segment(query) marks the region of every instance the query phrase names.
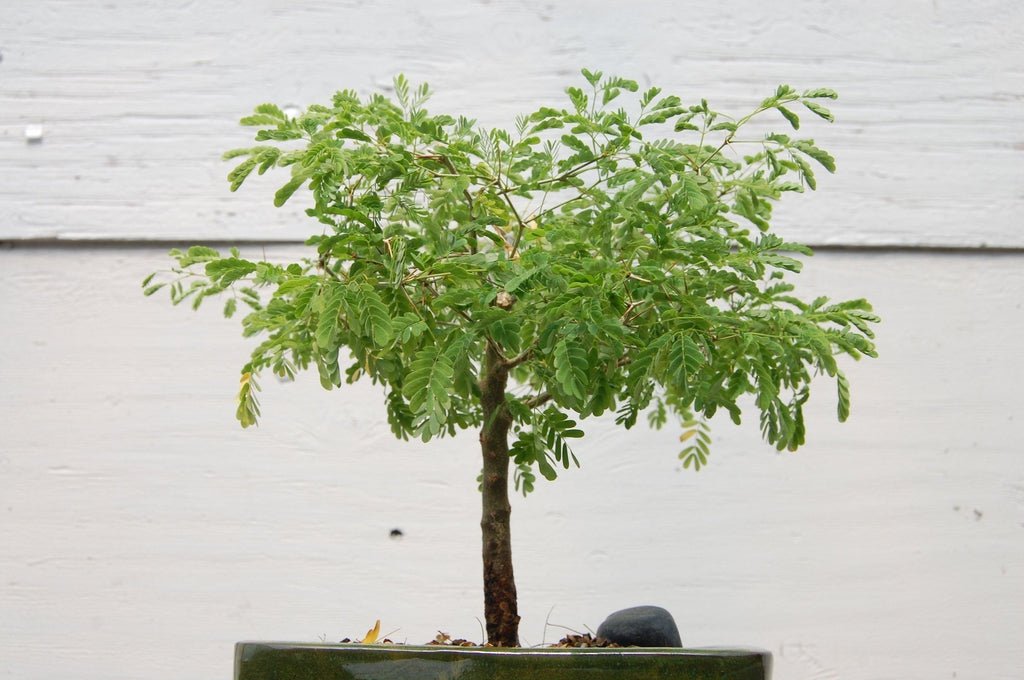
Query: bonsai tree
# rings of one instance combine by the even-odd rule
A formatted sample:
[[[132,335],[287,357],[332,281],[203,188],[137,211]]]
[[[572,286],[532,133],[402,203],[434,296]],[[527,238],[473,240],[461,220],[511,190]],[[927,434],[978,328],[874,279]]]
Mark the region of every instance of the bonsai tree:
[[[469,118],[427,113],[428,87],[394,79],[395,102],[379,93],[363,98],[348,89],[292,118],[272,103],[259,105],[241,124],[256,127],[257,146],[228,151],[224,158],[241,160],[228,176],[233,192],[252,174],[285,167],[290,176],[273,197],[279,207],[306,185],[313,195],[307,215],[315,220],[308,258],[284,266],[198,246],[174,251],[172,276],[142,284],[148,296],[167,284],[174,304],[226,294],[225,316],[244,304],[243,335],[260,338],[242,371],[236,417],[245,428],[258,422],[258,376],[268,371],[285,378],[313,366],[326,390],[366,377],[384,387],[387,418],[395,437],[427,441],[469,428],[479,429],[485,614],[488,642],[497,646],[517,646],[519,617],[511,551],[509,486],[528,495],[539,475],[547,479],[578,463],[568,441],[584,436],[577,421],[611,412],[623,428],[632,428],[644,412],[656,428],[673,416],[682,423],[682,467],[699,469],[709,461],[708,420],[721,410],[739,424],[743,395],[753,395],[763,438],[780,450],[794,450],[805,442],[804,406],[813,374],[833,376],[838,388],[838,420],[850,413],[849,386],[835,356],[875,356],[870,325],[878,321],[867,301],[800,300],[785,279],[811,251],[770,232],[771,205],[785,193],[816,188],[816,167],[834,171],[833,158],[809,139],[747,132],[753,118],[779,114],[795,131],[800,125],[795,106],[830,122],[834,117],[820,102],[837,97],[829,88],[798,92],[784,84],[749,113],[736,119],[652,87],[640,95],[637,82],[583,70],[586,86],[567,88],[567,107],[543,107],[516,120],[514,130],[485,129]],[[619,108],[623,93],[638,93],[625,108]]]

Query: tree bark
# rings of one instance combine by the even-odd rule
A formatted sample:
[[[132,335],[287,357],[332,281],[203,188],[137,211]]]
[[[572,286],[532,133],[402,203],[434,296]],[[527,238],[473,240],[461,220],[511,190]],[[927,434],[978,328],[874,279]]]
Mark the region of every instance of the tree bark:
[[[505,391],[508,379],[508,365],[493,346],[487,346],[480,385],[484,422],[480,435],[483,462],[481,530],[482,534],[485,616],[488,641],[491,645],[501,647],[519,647],[517,597],[512,562],[510,528],[510,505],[508,492],[509,458],[508,434],[512,421],[506,402]]]

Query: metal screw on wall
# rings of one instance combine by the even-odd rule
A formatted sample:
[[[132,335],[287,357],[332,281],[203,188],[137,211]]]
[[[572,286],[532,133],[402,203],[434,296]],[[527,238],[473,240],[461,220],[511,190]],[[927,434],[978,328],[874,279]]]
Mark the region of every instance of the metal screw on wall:
[[[39,124],[28,124],[25,129],[25,137],[28,144],[40,144],[43,139],[43,127]]]

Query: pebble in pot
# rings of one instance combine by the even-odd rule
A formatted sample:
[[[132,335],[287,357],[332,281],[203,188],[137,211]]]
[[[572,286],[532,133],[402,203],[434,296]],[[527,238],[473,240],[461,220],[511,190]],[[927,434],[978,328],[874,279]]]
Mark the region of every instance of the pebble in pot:
[[[597,636],[624,646],[653,647],[682,647],[679,631],[671,614],[663,608],[655,606],[638,606],[617,611],[609,615],[597,630]]]

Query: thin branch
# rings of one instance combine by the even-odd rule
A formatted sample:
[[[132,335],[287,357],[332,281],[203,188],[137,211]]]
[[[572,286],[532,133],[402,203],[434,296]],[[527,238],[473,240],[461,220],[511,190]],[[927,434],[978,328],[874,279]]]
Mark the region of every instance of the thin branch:
[[[639,306],[643,304],[644,300],[630,302],[622,315],[620,319],[620,323],[624,325],[628,326],[630,321],[634,320],[630,318],[631,313]]]
[[[440,163],[446,167],[452,174],[451,176],[456,177],[462,176],[448,157],[442,154],[416,154],[415,158],[426,160],[432,160]],[[474,215],[475,207],[472,195],[466,187],[462,192],[467,202],[470,220],[474,219]],[[470,244],[472,253],[474,254],[478,251],[475,234]],[[443,176],[432,172],[428,168],[428,172],[439,177]]]
[[[603,178],[599,178],[587,187],[581,188],[575,188],[578,194],[555,205],[539,212],[533,218],[539,222],[542,218],[556,210],[568,204],[585,198],[592,190],[616,177],[630,170],[623,170]]]
[[[526,226],[507,193],[501,193],[516,219],[518,226],[514,240],[509,253],[509,260],[514,259],[516,254],[523,234],[525,230]]]
[[[534,186],[538,188],[548,184],[555,184],[575,176],[590,166],[611,155],[609,152],[605,152],[568,170],[560,175],[556,177],[537,182]],[[512,191],[511,186],[504,191]]]
[[[737,130],[743,125],[756,116],[772,107],[767,107],[759,106],[756,110],[745,116],[736,122],[736,128],[727,135],[725,139],[714,152],[703,161],[697,169],[698,172],[709,162],[721,152],[724,147],[732,143]],[[787,100],[779,103],[788,103],[795,100]]]
[[[536,408],[548,402],[554,397],[549,393],[545,392],[522,399],[522,403],[529,408]]]
[[[702,170],[704,166],[719,154],[725,147],[731,143],[733,136],[731,132],[713,153],[703,160],[696,169],[698,173]]]
[[[413,311],[424,323],[427,331],[430,335],[436,342],[436,337],[427,319],[421,311],[421,305],[417,305],[403,284],[399,288],[399,289],[408,301]]]
[[[485,333],[484,337],[489,347],[493,349],[502,362],[507,363],[508,359],[504,355],[500,347],[489,335]],[[421,280],[424,288],[427,290],[436,298],[440,297],[440,294],[433,285],[431,281]],[[472,317],[464,310],[455,307],[451,308],[464,319],[469,324],[473,323]]]
[[[335,272],[330,268],[324,265],[323,269],[324,273],[328,275],[336,281],[340,282],[344,282],[344,279],[342,278]]]
[[[535,347],[531,346],[531,347],[521,353],[521,354],[506,361],[506,366],[511,369],[527,361],[532,357]]]

